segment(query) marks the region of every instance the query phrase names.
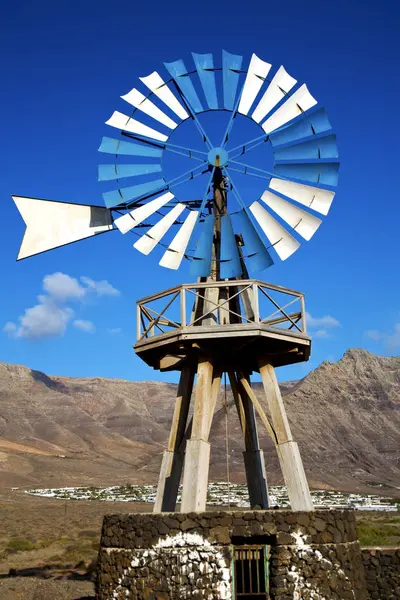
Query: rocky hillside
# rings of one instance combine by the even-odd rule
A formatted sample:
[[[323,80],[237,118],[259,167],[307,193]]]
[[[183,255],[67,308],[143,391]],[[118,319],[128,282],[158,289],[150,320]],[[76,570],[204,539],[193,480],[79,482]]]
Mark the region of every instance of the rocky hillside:
[[[100,378],[90,379],[49,376],[22,366],[0,363],[0,479],[5,487],[41,485],[52,486],[156,481],[163,447],[167,438],[176,390],[174,385],[152,382],[133,382]],[[325,362],[299,382],[281,385],[294,435],[300,447],[311,486],[343,489],[364,489],[384,483],[395,489],[400,487],[400,357],[382,358],[359,349],[351,349],[336,363]],[[225,479],[226,461],[226,415],[221,402],[214,420],[211,477]],[[229,395],[228,425],[229,435],[228,442],[231,479],[243,482],[241,434],[232,401]],[[260,439],[265,452],[270,483],[280,483],[281,479],[275,451],[267,437],[261,434]],[[262,400],[262,388],[258,383],[255,390]]]

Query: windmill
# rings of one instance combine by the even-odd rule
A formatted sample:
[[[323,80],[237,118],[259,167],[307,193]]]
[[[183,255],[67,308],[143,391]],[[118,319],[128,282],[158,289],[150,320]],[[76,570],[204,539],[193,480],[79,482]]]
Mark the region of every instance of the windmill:
[[[164,75],[154,72],[140,79],[140,85],[121,97],[130,108],[124,112],[115,111],[106,123],[120,134],[116,137],[104,137],[98,151],[113,158],[99,165],[99,179],[107,188],[103,195],[105,207],[12,196],[27,226],[17,259],[25,258],[77,241],[117,229],[123,234],[134,233],[134,248],[147,256],[161,248],[160,266],[177,270],[185,259],[196,282],[177,286],[138,301],[136,354],[155,369],[180,371],[180,380],[168,445],[163,457],[154,511],[173,511],[183,470],[182,512],[205,510],[210,456],[209,435],[223,374],[228,375],[245,443],[244,461],[251,504],[267,508],[269,504],[264,458],[258,439],[256,412],[276,447],[293,510],[312,510],[313,506],[300,454],[292,435],[275,373],[275,367],[308,360],[312,341],[306,331],[304,294],[248,277],[273,265],[275,259],[285,260],[316,233],[334,198],[339,166],[336,139],[324,108],[320,107],[305,84],[300,84],[281,65],[277,70],[253,54],[247,66],[242,57],[223,51],[221,63],[210,54],[193,54],[193,66],[187,67],[183,59],[164,64]],[[205,123],[203,113],[212,113],[224,120],[225,129],[217,146]],[[257,135],[235,146],[234,130],[240,120],[252,122],[258,129]],[[269,145],[274,160],[271,170],[252,165],[243,155],[256,156]],[[165,159],[170,154],[192,166],[169,177],[165,171]],[[196,142],[188,147],[177,142],[175,133],[183,123],[189,123]],[[253,372],[260,372],[266,397],[263,403],[255,395],[249,378]],[[263,182],[263,192],[251,198],[251,186],[242,183],[255,178]],[[185,198],[180,191],[197,182],[195,197]],[[192,418],[188,418],[194,380],[197,375]],[[273,308],[271,314],[262,315],[266,302]],[[201,195],[197,193],[200,180],[204,182]]]

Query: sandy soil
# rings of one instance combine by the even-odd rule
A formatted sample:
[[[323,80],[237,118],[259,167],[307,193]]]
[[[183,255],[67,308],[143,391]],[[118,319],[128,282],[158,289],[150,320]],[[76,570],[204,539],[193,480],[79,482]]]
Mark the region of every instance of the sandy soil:
[[[0,490],[0,600],[94,600],[94,585],[93,581],[103,516],[108,513],[145,512],[151,510],[151,505],[142,503],[72,501],[66,501],[35,497],[24,494],[22,490],[14,491]],[[14,546],[31,548],[27,550],[16,550]]]
[[[92,582],[88,581],[74,581],[69,579],[57,580],[50,579],[46,580],[35,577],[14,577],[0,580],[0,596],[1,600],[94,600],[94,586]]]

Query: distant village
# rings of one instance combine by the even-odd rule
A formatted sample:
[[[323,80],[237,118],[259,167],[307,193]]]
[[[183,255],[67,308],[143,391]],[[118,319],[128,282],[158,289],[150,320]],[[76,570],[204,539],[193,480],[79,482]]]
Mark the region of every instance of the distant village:
[[[71,487],[47,489],[34,489],[26,490],[25,493],[37,496],[48,497],[66,500],[90,500],[116,502],[143,502],[154,503],[156,494],[156,486],[152,485],[128,485],[105,487]],[[366,495],[362,494],[320,490],[311,490],[313,503],[315,508],[334,508],[338,509],[351,508],[358,510],[366,510],[397,511],[399,507],[399,500],[377,495]],[[209,483],[207,501],[208,505],[215,505],[223,507],[242,508],[249,507],[247,486],[243,484],[228,484],[224,482]],[[285,486],[271,486],[269,490],[270,506],[274,508],[285,508],[290,506]],[[180,502],[180,493],[177,500]]]

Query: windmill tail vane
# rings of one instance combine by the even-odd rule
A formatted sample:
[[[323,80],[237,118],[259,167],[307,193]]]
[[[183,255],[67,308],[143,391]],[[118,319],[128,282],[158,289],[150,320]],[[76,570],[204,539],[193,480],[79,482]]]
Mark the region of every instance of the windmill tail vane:
[[[221,279],[235,278],[270,267],[277,258],[285,260],[299,248],[301,239],[310,240],[328,213],[335,194],[339,167],[336,138],[324,108],[319,106],[305,84],[299,84],[281,65],[277,70],[254,54],[245,68],[243,57],[222,51],[222,60],[215,66],[213,54],[192,54],[194,68],[181,60],[164,64],[166,76],[154,72],[140,79],[141,90],[134,88],[121,97],[130,108],[128,114],[116,110],[105,123],[119,132],[119,137],[103,137],[98,151],[114,160],[98,165],[98,178],[102,185],[112,187],[103,191],[104,207],[17,196],[12,197],[27,227],[18,255],[19,260],[113,230],[136,233],[135,249],[148,256],[157,246],[164,249],[159,265],[178,270],[184,257],[190,260],[190,273],[196,277],[208,277],[212,269],[213,249],[216,227],[219,235],[218,271]],[[202,113],[219,112],[228,122],[219,146],[214,145],[204,125]],[[251,120],[259,128],[259,135],[231,148],[232,129],[242,117]],[[267,143],[271,147],[274,162],[272,172],[254,165],[244,156]],[[194,141],[190,148],[175,143],[173,134],[183,122],[191,122]],[[168,155],[193,165],[171,178],[166,175],[164,158]],[[258,197],[249,198],[251,188],[236,183],[246,178],[265,180],[265,191]],[[201,195],[185,200],[178,187],[195,181],[198,187],[202,177],[205,184]],[[224,190],[225,201],[218,210],[215,189]]]

